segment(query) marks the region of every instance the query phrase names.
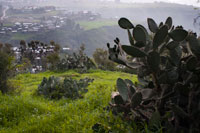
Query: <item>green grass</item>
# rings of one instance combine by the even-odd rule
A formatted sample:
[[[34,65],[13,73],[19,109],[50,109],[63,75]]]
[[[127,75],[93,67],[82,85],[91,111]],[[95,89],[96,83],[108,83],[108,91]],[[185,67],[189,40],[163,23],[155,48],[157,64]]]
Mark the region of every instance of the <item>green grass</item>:
[[[29,34],[17,33],[13,34],[13,36],[11,38],[11,40],[26,40],[33,37],[35,35],[30,33]]]
[[[117,25],[117,19],[116,21],[114,20],[97,20],[95,21],[82,21],[76,22],[82,27],[86,30],[88,30],[100,28],[104,26],[113,26]]]
[[[44,17],[56,16],[62,13],[60,12],[62,11],[49,11],[51,12],[37,13],[12,13],[8,14],[9,18],[6,20],[10,23],[21,22],[25,23],[24,22],[39,23],[41,22],[41,18]],[[31,17],[32,19],[29,18]]]
[[[4,24],[3,25],[3,26],[8,27],[13,26],[13,24],[11,23],[6,23]]]
[[[45,16],[46,17],[53,16],[57,15],[61,13],[60,11],[49,11],[51,12],[37,13],[24,13],[16,14],[18,13],[14,14],[16,13],[10,14],[9,13],[9,17],[22,17],[20,18],[29,17],[33,17],[34,19],[38,19]]]
[[[19,93],[7,95],[0,94],[0,132],[4,133],[25,132],[56,132],[77,133],[81,132],[85,133],[92,132],[92,126],[96,123],[102,123],[109,129],[115,130],[119,132],[126,132],[128,129],[127,125],[122,122],[120,118],[113,116],[111,112],[105,111],[102,109],[107,106],[110,100],[111,93],[115,88],[116,81],[119,77],[124,79],[127,78],[136,81],[136,76],[124,73],[94,70],[89,73],[84,74],[80,74],[73,71],[63,72],[64,73],[47,72],[36,74],[22,74],[17,76],[13,79],[11,81],[18,89],[15,91]],[[88,88],[89,92],[85,94],[83,99],[73,100],[62,99],[57,101],[51,100],[46,99],[41,96],[37,96],[35,93],[39,84],[40,84],[43,77],[48,77],[53,75],[62,78],[67,77],[71,77],[76,79],[83,78],[87,77],[96,79],[92,82]]]

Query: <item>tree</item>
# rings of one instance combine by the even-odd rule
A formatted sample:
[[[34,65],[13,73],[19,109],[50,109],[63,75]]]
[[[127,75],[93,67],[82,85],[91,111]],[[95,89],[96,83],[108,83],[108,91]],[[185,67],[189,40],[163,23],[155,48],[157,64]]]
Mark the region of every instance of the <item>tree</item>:
[[[11,69],[12,64],[12,60],[13,58],[6,53],[1,51],[0,52],[0,90],[3,94],[4,93],[8,92],[9,88],[8,83],[8,79]]]
[[[8,55],[13,56],[14,54],[14,53],[11,48],[12,46],[12,45],[7,43],[5,44],[0,43],[0,51],[8,54]]]
[[[29,72],[31,68],[32,67],[31,62],[28,58],[23,57],[21,62],[17,65],[16,64],[16,69],[17,73],[22,73]]]
[[[85,44],[81,44],[80,48],[79,49],[79,54],[80,56],[84,56],[85,55],[84,50],[85,52]]]
[[[93,56],[94,60],[98,67],[98,68],[106,70],[114,70],[116,65],[116,64],[108,59],[108,54],[107,50],[105,50],[101,48],[97,48],[93,54]]]
[[[61,48],[59,44],[55,44],[54,47],[54,51],[58,53],[59,52]]]
[[[2,49],[3,45],[4,44],[0,43],[0,51]]]
[[[59,55],[57,54],[59,53],[52,53],[46,57],[46,60],[48,64],[49,62],[50,66],[49,68],[53,70],[55,70],[58,63],[59,63],[60,59]]]

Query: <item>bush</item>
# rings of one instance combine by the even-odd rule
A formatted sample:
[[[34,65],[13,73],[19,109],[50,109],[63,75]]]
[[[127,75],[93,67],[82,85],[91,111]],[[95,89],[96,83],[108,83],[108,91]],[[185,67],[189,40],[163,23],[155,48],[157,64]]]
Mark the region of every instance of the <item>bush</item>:
[[[22,58],[21,62],[17,64],[15,70],[16,68],[16,72],[17,74],[30,72],[32,67],[30,60],[27,58]]]
[[[95,69],[96,67],[94,63],[84,52],[84,46],[83,44],[80,48],[79,52],[77,53],[73,53],[73,55],[67,55],[59,62],[57,66],[57,70],[66,71],[64,70],[74,69],[78,69],[78,72],[83,73],[87,72],[90,69]]]
[[[58,64],[60,60],[59,54],[57,53],[53,53],[49,54],[46,58],[46,63],[49,64],[48,67],[50,70],[56,70]]]
[[[82,94],[87,92],[88,90],[86,89],[90,82],[93,82],[93,79],[87,79],[89,78],[81,79],[79,81],[71,79],[72,78],[65,78],[63,82],[62,83],[60,79],[53,76],[48,79],[44,77],[42,82],[41,83],[38,88],[38,93],[39,95],[43,95],[47,98],[54,99],[68,98],[73,99],[82,98]]]
[[[5,53],[0,51],[0,91],[3,93],[5,93],[9,91],[8,79],[11,73],[10,74],[12,67],[11,69],[12,63],[13,58],[9,56],[9,55]]]
[[[108,59],[108,54],[107,50],[101,49],[102,48],[97,48],[93,54],[93,56],[94,60],[97,65],[99,69],[106,70],[111,70],[111,71],[116,69],[116,63],[113,62]]]
[[[130,120],[147,122],[150,130],[154,132],[158,131],[158,127],[162,126],[164,127],[163,132],[200,132],[199,128],[200,122],[200,108],[196,108],[200,106],[200,93],[199,89],[200,83],[200,43],[195,33],[190,33],[184,30],[182,26],[178,26],[176,27],[172,26],[172,18],[168,17],[165,23],[161,22],[159,27],[153,19],[149,18],[148,21],[149,30],[153,33],[152,39],[145,28],[141,25],[134,26],[127,18],[120,18],[119,23],[120,27],[128,31],[130,46],[120,44],[120,40],[116,37],[114,48],[110,48],[110,44],[107,44],[109,51],[109,58],[115,62],[126,66],[130,68],[138,68],[138,78],[139,82],[138,84],[134,84],[129,80],[118,79],[117,84],[118,92],[113,95],[113,101],[110,107],[111,107],[116,114],[123,113],[123,117]],[[132,62],[128,61],[126,58],[126,54],[135,58]],[[132,33],[129,31],[133,29]]]

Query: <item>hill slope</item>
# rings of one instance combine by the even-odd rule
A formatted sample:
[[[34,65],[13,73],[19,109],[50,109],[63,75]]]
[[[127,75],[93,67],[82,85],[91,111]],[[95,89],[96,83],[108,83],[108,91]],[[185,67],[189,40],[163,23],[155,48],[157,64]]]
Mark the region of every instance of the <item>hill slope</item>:
[[[79,74],[73,71],[62,73],[47,72],[38,74],[25,74],[19,75],[11,80],[15,85],[19,87],[17,91],[21,91],[21,94],[8,96],[0,94],[0,132],[8,133],[13,132],[75,132],[73,133],[82,132],[92,132],[92,127],[95,123],[100,122],[108,126],[108,122],[115,122],[116,125],[113,125],[113,128],[120,131],[120,129],[126,131],[125,125],[123,125],[120,119],[116,118],[112,118],[112,114],[103,110],[103,108],[107,106],[110,100],[111,92],[114,90],[117,77],[124,78],[129,78],[136,82],[136,76],[128,74],[116,72],[109,72],[97,70],[98,71],[90,71],[90,73],[84,74]],[[84,98],[82,99],[72,101],[63,99],[58,101],[56,101],[45,99],[41,96],[35,95],[35,92],[43,77],[48,77],[53,75],[59,77],[72,77],[77,79],[86,77],[95,78],[94,82],[89,86],[89,92],[85,94]],[[107,118],[109,115],[110,119]]]
[[[120,17],[126,17],[133,21],[136,25],[137,23],[144,24],[147,28],[147,21],[146,23],[147,18],[151,17],[158,23],[162,21],[165,21],[168,16],[171,16],[173,19],[173,23],[175,26],[179,25],[183,25],[184,28],[188,30],[192,30],[198,33],[199,31],[199,25],[194,26],[193,21],[194,23],[194,18],[198,16],[199,10],[195,10],[193,6],[182,5],[178,4],[162,3],[140,4],[136,3],[130,4],[117,4],[112,2],[100,3],[96,2],[92,3],[81,2],[81,1],[75,3],[67,1],[62,1],[55,3],[55,0],[47,3],[43,3],[42,5],[52,5],[54,4],[59,7],[62,7],[62,9],[79,11],[77,10],[91,10],[95,12],[101,13],[103,18],[101,21],[93,22],[87,22],[83,21],[78,23],[85,29],[83,31],[71,32],[67,29],[64,28],[60,30],[55,30],[47,32],[37,33],[24,34],[2,35],[0,37],[0,42],[6,43],[10,43],[14,45],[19,45],[19,41],[23,39],[27,41],[35,40],[39,40],[48,43],[52,40],[64,46],[68,46],[74,49],[78,49],[83,42],[86,46],[86,53],[90,56],[92,55],[96,48],[105,48],[107,42],[112,42],[116,37],[120,38],[123,44],[128,44],[128,39],[127,34],[125,30],[119,28],[117,22]]]

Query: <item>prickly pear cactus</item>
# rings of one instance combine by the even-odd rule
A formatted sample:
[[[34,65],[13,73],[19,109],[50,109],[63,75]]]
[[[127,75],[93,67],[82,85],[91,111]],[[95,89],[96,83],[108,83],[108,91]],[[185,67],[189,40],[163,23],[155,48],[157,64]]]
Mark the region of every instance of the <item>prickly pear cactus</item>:
[[[57,99],[66,98],[75,99],[84,97],[82,95],[88,91],[86,88],[89,86],[89,83],[93,82],[93,79],[86,78],[84,79],[80,79],[79,81],[69,78],[65,78],[63,82],[58,78],[56,78],[53,76],[48,79],[44,77],[42,82],[41,83],[38,87],[38,93],[39,95],[43,95],[47,98],[52,99]]]
[[[128,31],[128,38],[130,42],[130,45],[122,45],[119,38],[116,38],[114,47],[112,49],[110,43],[107,44],[109,52],[109,59],[119,64],[125,65],[130,68],[138,68],[138,84],[134,85],[131,81],[127,80],[118,79],[117,82],[118,93],[112,98],[111,107],[116,114],[123,112],[125,116],[130,118],[133,116],[138,119],[143,120],[149,123],[149,127],[153,128],[155,121],[156,120],[160,122],[164,128],[163,132],[200,132],[200,114],[199,116],[200,110],[199,106],[200,104],[200,50],[200,42],[195,33],[188,32],[181,26],[176,27],[172,25],[172,18],[168,17],[164,24],[162,21],[159,25],[151,18],[147,19],[148,26],[151,34],[148,33],[145,27],[139,24],[135,26],[126,18],[121,18],[119,21],[119,26]],[[127,60],[127,56],[133,57],[132,61]]]
[[[71,55],[66,55],[65,58],[60,61],[57,66],[57,69],[63,71],[67,70],[74,69],[78,70],[79,73],[84,73],[88,72],[89,69],[94,69],[96,68],[95,63],[84,53],[84,49],[82,46],[82,50],[79,51],[79,53],[74,53]]]
[[[65,97],[67,97],[72,99],[81,98],[83,93],[89,92],[88,91],[88,89],[86,89],[89,85],[89,83],[93,82],[93,79],[86,78],[84,79],[80,79],[79,81],[71,79],[72,78],[65,78],[63,83],[62,88],[65,93]]]

